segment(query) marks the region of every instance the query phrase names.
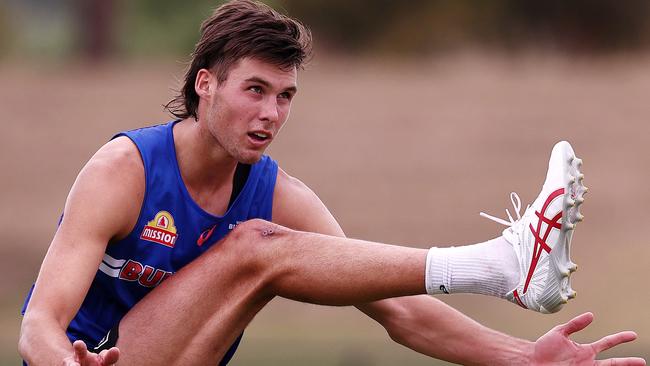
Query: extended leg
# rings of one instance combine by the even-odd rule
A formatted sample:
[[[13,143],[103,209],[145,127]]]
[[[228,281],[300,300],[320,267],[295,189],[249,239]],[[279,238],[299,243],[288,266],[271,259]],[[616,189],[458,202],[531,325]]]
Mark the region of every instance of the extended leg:
[[[241,225],[220,243],[177,273],[149,294],[128,313],[121,323],[119,346],[123,352],[123,364],[214,364],[222,357],[230,345],[261,308],[276,295],[301,301],[332,305],[349,305],[385,298],[425,293],[425,274],[426,250],[393,246],[294,231],[260,220],[251,220]],[[545,184],[539,197],[518,221],[512,220],[504,232],[505,240],[512,245],[517,258],[520,281],[516,288],[506,294],[506,298],[524,307],[543,312],[557,311],[572,294],[567,277],[575,268],[568,258],[570,241],[575,223],[583,219],[578,209],[586,191],[579,171],[580,163],[566,142],[557,144],[553,151]],[[449,254],[431,250],[428,261],[427,286],[431,292],[454,290],[454,273],[449,271]],[[472,258],[485,249],[483,245],[462,248],[461,258]],[[460,286],[461,291],[481,293],[482,284],[470,281],[468,286]],[[494,276],[503,278],[512,265],[502,271],[494,271]]]
[[[118,347],[122,350],[120,364],[161,365],[216,364],[236,338],[262,307],[276,295],[307,302],[332,305],[348,305],[392,297],[425,293],[424,280],[426,250],[378,244],[368,242],[293,231],[262,220],[252,220],[238,226],[229,236],[160,285],[135,306],[120,323]]]

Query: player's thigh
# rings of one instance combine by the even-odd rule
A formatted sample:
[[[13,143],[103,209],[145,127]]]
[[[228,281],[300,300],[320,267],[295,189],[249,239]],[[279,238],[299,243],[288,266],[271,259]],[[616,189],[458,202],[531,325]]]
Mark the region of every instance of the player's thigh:
[[[121,364],[201,364],[214,361],[218,362],[256,314],[273,296],[267,289],[268,279],[264,270],[249,252],[251,248],[246,246],[258,235],[250,232],[249,227],[226,238],[165,281],[136,304],[120,322],[117,345],[121,351]]]
[[[115,345],[120,349],[120,365],[217,365],[225,356],[257,312],[265,305],[261,304],[255,308],[245,308],[217,309],[213,317],[207,319],[198,326],[192,325],[194,319],[169,313],[168,318],[174,317],[190,321],[190,325],[179,327],[175,326],[171,327],[163,325],[159,322],[153,321],[145,331],[138,321],[133,321],[137,316],[126,319],[123,324],[119,324],[119,337]]]

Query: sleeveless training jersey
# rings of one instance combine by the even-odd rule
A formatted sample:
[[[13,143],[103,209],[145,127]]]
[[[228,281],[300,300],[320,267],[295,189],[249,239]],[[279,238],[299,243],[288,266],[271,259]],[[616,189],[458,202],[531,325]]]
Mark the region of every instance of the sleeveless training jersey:
[[[146,187],[142,207],[136,225],[130,234],[122,240],[109,243],[102,261],[81,308],[68,327],[67,334],[71,341],[81,339],[94,347],[101,339],[131,308],[157,285],[197,257],[230,232],[239,223],[256,217],[271,221],[272,201],[277,171],[277,163],[267,156],[252,166],[247,179],[241,191],[222,217],[212,215],[200,208],[190,196],[182,180],[176,156],[172,131],[175,121],[166,124],[124,132],[113,137],[126,136],[132,140],[139,150],[144,164]],[[224,357],[219,365],[225,365],[231,358],[239,343],[240,336]]]

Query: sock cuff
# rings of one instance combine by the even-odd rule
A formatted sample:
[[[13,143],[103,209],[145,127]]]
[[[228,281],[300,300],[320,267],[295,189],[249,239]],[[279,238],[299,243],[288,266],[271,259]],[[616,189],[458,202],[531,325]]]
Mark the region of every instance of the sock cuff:
[[[425,270],[425,285],[427,294],[431,295],[442,294],[449,294],[448,263],[448,259],[446,251],[436,247],[431,247],[427,254]]]
[[[425,281],[426,290],[429,295],[456,293],[468,293],[481,294],[499,297],[505,297],[506,293],[516,286],[520,279],[520,272],[517,258],[510,243],[501,237],[487,242],[467,246],[439,248],[435,247],[431,248],[427,254]]]

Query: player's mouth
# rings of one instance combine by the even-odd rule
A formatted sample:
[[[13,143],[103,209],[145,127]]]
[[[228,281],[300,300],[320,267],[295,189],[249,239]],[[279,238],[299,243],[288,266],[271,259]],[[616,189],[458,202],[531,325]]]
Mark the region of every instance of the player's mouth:
[[[272,134],[268,132],[264,131],[254,131],[248,133],[249,141],[255,146],[263,146],[269,143],[272,139]]]

